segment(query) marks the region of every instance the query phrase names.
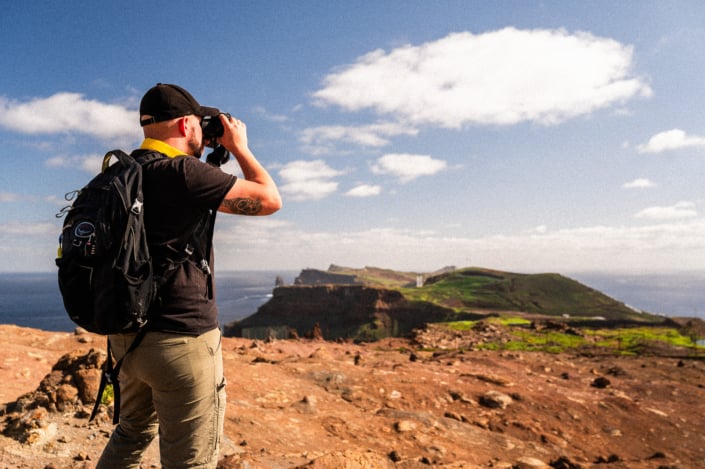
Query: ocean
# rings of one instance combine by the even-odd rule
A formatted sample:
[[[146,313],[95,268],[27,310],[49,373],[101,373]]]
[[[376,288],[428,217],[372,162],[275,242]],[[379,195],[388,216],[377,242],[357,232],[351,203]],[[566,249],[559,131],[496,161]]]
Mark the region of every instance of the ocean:
[[[68,317],[64,309],[57,283],[56,273],[0,273],[0,324],[11,324],[51,331],[73,331],[76,326]],[[227,271],[216,273],[216,289],[221,325],[251,315],[270,298],[275,284],[276,277],[280,276],[286,284],[292,284],[299,271]]]
[[[565,275],[602,292],[637,309],[668,316],[695,316],[705,319],[705,271],[684,273],[656,274],[575,273]],[[57,284],[56,272],[44,273],[0,273],[0,324],[12,324],[52,331],[72,331],[75,327],[64,310]],[[224,324],[251,315],[270,298],[278,275],[288,284],[292,284],[299,271],[228,271],[216,273],[217,300],[220,314],[220,323]]]
[[[577,273],[565,275],[606,294],[630,306],[646,312],[668,316],[680,316],[705,318],[705,270],[682,272],[638,273],[631,274],[607,273]]]

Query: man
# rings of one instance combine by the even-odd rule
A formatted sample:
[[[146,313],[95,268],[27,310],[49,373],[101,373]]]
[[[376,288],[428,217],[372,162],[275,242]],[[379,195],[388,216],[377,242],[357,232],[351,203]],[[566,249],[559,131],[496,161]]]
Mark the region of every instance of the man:
[[[148,162],[143,167],[143,181],[145,225],[157,275],[168,259],[181,259],[173,273],[165,274],[166,283],[160,288],[157,301],[150,311],[147,333],[139,346],[126,355],[120,373],[120,419],[98,463],[97,468],[139,468],[143,452],[159,433],[161,463],[163,468],[215,468],[222,434],[225,405],[225,385],[212,268],[210,217],[215,211],[243,215],[266,215],[276,212],[281,206],[281,199],[274,181],[249,149],[245,124],[213,108],[201,106],[188,91],[176,85],[157,84],[143,96],[140,106],[140,119],[145,138],[140,148],[132,154],[137,158],[155,151],[167,157]],[[206,144],[221,144],[236,158],[245,178],[237,178],[199,160]],[[204,142],[202,124],[204,116],[221,120],[224,134],[214,142]],[[112,350],[117,359],[124,355],[136,334],[109,335]]]

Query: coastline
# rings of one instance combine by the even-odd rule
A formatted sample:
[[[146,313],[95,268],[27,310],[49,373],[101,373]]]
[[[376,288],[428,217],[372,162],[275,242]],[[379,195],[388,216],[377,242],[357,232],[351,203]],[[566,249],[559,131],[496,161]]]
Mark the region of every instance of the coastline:
[[[705,271],[664,273],[620,273],[586,272],[570,273],[566,275],[631,306],[649,312],[671,317],[698,317],[705,320],[705,290],[701,287],[705,282]],[[65,313],[56,281],[56,273],[52,271],[27,273],[0,273],[0,324],[12,324],[49,331],[72,332],[75,327]],[[254,314],[260,306],[267,302],[273,290],[276,277],[281,276],[286,284],[292,284],[299,272],[293,271],[264,270],[260,271],[219,271],[216,276],[217,300],[220,312],[221,327],[230,322]]]

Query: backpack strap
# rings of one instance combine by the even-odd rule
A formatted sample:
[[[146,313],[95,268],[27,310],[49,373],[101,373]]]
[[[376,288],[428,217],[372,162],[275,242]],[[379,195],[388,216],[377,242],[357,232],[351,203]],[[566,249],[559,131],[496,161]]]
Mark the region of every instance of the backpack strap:
[[[185,231],[189,234],[188,238],[179,240],[179,245],[170,245],[179,254],[175,257],[166,255],[160,250],[150,246],[153,251],[153,257],[169,261],[162,265],[164,271],[155,273],[158,277],[157,290],[166,283],[172,274],[187,260],[196,257],[195,261],[199,267],[207,276],[208,297],[212,299],[214,292],[214,282],[210,262],[215,220],[217,209],[209,213],[207,217],[202,217],[189,229]],[[144,167],[154,161],[169,158],[157,151],[137,149],[130,156]]]
[[[120,399],[119,373],[125,357],[139,345],[147,333],[147,327],[141,327],[130,346],[122,357],[113,364],[113,356],[109,336],[107,339],[107,356],[100,382],[96,400],[88,422],[93,421],[100,407],[103,393],[107,384],[112,384],[114,393],[113,406],[114,406],[113,419],[113,424],[119,423]]]
[[[110,161],[114,155],[118,159],[119,163],[125,166],[129,166],[132,162],[132,158],[128,154],[123,151],[119,149],[115,149],[110,151],[105,154],[101,167],[101,172],[105,172],[105,171],[110,165]]]
[[[209,265],[211,257],[213,241],[215,221],[217,213],[217,209],[210,214],[206,242],[206,251],[204,256],[201,261],[200,266],[204,273],[206,273],[208,277],[208,298],[212,299],[214,295],[214,279],[212,271]]]

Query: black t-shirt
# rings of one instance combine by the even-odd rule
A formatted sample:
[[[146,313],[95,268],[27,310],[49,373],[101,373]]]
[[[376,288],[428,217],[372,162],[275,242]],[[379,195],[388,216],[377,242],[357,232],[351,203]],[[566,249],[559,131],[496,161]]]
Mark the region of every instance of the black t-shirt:
[[[225,196],[235,182],[236,178],[194,157],[182,156],[174,158],[163,158],[145,165],[143,171],[144,215],[148,241],[155,263],[155,269],[159,274],[158,259],[164,252],[172,252],[178,257],[187,243],[194,244],[192,235],[199,225],[208,224],[209,215],[217,210]],[[218,327],[218,312],[215,300],[215,282],[198,264],[206,254],[208,241],[202,246],[195,246],[197,252],[191,256],[171,275],[159,293],[160,299],[150,312],[150,330],[198,335]],[[212,249],[209,268],[214,272]],[[133,154],[138,157],[142,152],[138,150]]]

